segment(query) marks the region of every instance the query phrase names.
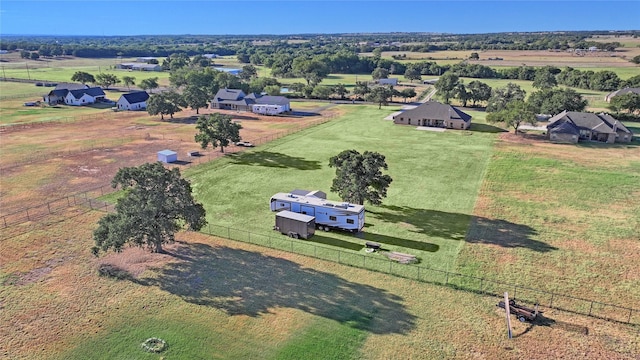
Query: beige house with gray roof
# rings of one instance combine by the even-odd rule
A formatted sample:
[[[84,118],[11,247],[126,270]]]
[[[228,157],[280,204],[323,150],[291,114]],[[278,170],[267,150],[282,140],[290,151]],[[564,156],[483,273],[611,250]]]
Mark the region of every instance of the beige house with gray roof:
[[[428,101],[413,109],[406,110],[392,118],[395,124],[443,128],[464,130],[469,129],[472,117],[457,108],[447,104],[443,104],[435,101]]]
[[[580,141],[591,141],[609,143],[627,143],[632,141],[633,135],[622,123],[608,114],[603,113],[599,114],[580,112],[569,112],[565,111],[549,119],[547,127],[547,139],[553,142],[564,143],[576,143]]]

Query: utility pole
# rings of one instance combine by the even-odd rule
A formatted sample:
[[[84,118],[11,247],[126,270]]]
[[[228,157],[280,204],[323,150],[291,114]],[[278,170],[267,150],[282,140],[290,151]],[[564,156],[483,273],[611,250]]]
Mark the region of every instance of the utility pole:
[[[31,80],[30,78],[29,67],[28,69],[28,64],[26,61],[25,64],[28,76],[28,79]]]
[[[504,294],[504,302],[505,306],[506,320],[508,331],[508,338],[512,340],[512,332],[510,318],[510,314],[509,301],[508,294],[506,291]]]

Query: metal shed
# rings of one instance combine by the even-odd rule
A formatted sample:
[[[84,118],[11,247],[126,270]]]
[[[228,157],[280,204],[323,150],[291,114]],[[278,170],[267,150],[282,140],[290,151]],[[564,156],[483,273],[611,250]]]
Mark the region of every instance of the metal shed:
[[[171,163],[177,161],[177,152],[176,152],[169,150],[162,150],[157,153],[158,157],[158,161],[166,163]]]
[[[314,235],[315,231],[315,217],[285,210],[276,213],[274,230],[276,230],[291,237],[307,239]]]

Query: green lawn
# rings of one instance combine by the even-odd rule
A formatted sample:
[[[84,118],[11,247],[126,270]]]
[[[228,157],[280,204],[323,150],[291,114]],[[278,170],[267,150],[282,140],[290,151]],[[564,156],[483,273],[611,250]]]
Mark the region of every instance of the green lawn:
[[[14,99],[0,100],[0,124],[9,124],[52,121],[71,121],[82,116],[91,115],[97,115],[105,112],[109,112],[111,105],[102,103],[93,105],[83,106],[76,106],[60,105],[55,107],[46,105],[44,103],[40,106],[27,107],[23,106],[26,101],[43,101],[43,96],[49,92],[52,88],[48,87],[36,87],[31,85],[34,89],[42,91],[39,93]],[[116,102],[122,93],[106,89],[105,93],[108,98]],[[3,85],[9,83],[0,82]]]
[[[378,151],[386,156],[390,175],[394,180],[382,206],[367,206],[366,229],[361,238],[338,232],[318,233],[310,240],[315,244],[353,252],[361,252],[365,240],[380,242],[385,249],[417,255],[426,265],[445,269],[450,267],[463,243],[475,199],[491,150],[494,135],[483,132],[451,131],[443,133],[416,131],[414,127],[397,125],[381,119],[395,109],[361,106],[345,108],[347,114],[335,121],[296,134],[251,151],[227,156],[222,160],[186,171],[186,175],[190,178],[197,198],[204,203],[209,223],[276,237],[272,229],[274,216],[269,209],[269,199],[273,194],[298,189],[318,189],[329,192],[334,172],[328,165],[328,159],[343,150],[349,149]],[[338,200],[335,194],[329,194],[330,199]]]
[[[640,182],[640,158],[637,144],[609,146],[601,144],[587,143],[575,146],[542,144],[533,147],[527,144],[507,144],[497,147],[488,167],[485,182],[478,201],[477,217],[473,222],[467,237],[468,244],[459,255],[457,266],[461,272],[472,275],[496,278],[534,288],[563,293],[636,308],[640,305],[640,288],[634,285],[639,267],[636,259],[638,252],[638,230],[640,226],[640,194],[637,187]],[[496,219],[489,225],[486,219]]]
[[[141,80],[156,77],[160,78],[158,81],[161,86],[169,86],[169,72],[157,72],[133,71],[114,69],[113,66],[107,66],[87,65],[85,66],[74,66],[70,67],[64,66],[36,68],[37,69],[15,68],[5,69],[5,76],[12,78],[27,79],[58,82],[71,82],[71,78],[75,72],[80,71],[87,72],[95,76],[100,72],[114,74],[120,79],[124,76],[132,76],[138,84]]]

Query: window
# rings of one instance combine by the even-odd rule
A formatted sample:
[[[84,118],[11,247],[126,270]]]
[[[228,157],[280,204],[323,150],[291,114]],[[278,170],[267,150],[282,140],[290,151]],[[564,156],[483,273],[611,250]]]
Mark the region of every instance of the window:
[[[461,124],[461,129],[464,129],[464,123]]]
[[[335,221],[338,219],[334,216],[329,216],[329,220],[331,221]]]
[[[352,219],[348,219],[345,221],[349,224],[354,224],[354,220]]]

